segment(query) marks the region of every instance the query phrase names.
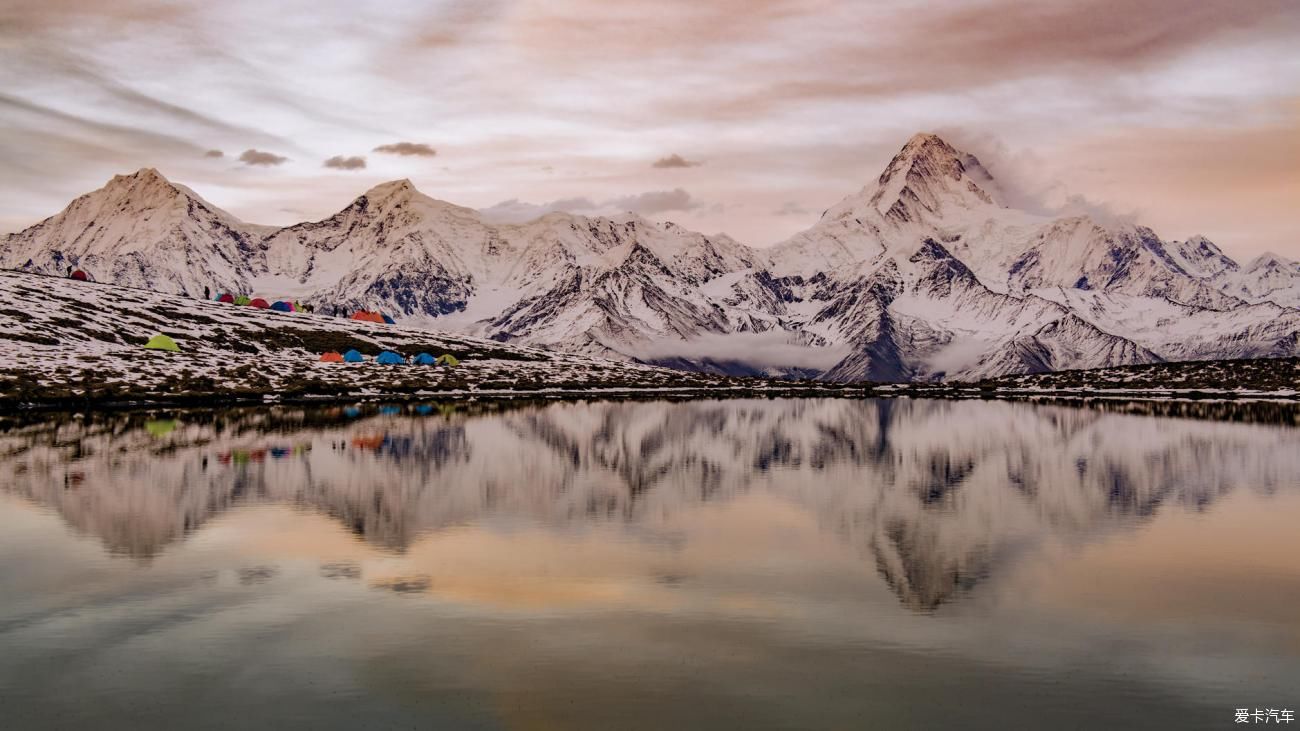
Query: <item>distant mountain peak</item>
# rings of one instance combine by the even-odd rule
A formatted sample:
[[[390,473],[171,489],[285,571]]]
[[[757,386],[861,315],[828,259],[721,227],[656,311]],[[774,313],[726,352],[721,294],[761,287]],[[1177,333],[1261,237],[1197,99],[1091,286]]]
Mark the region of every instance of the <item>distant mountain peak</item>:
[[[1292,268],[1300,270],[1300,263],[1279,255],[1270,251],[1266,251],[1257,256],[1248,263],[1246,267],[1246,271],[1256,271],[1267,268],[1280,268],[1285,269]]]

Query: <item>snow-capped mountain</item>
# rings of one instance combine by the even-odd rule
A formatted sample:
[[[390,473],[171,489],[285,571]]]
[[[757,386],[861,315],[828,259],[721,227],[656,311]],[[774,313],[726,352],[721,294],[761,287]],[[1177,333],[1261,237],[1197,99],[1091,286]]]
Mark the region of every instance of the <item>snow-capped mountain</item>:
[[[62,212],[0,242],[0,262],[6,268],[20,268],[47,273],[60,273],[70,266],[81,267],[102,281],[178,293],[202,293],[204,285],[217,290],[248,291],[251,266],[261,240],[276,228],[244,223],[181,185],[170,182],[151,167],[129,175],[117,175],[102,188],[73,200]]]
[[[1213,281],[1226,293],[1249,302],[1270,302],[1289,307],[1300,307],[1300,263],[1271,253],[1266,253],[1256,258],[1243,267],[1227,268],[1213,275]]]
[[[809,374],[837,380],[967,378],[1168,360],[1296,355],[1300,349],[1300,266],[1270,254],[1242,267],[1202,236],[1168,243],[1147,227],[1080,216],[1056,217],[1015,209],[983,163],[934,135],[920,134],[910,139],[876,180],[829,209],[813,227],[770,249],[749,248],[724,235],[705,235],[633,215],[590,217],[555,212],[523,224],[491,224],[476,211],[427,197],[406,180],[377,185],[330,219],[276,229],[245,224],[150,169],[116,178],[53,217],[0,243],[0,266],[56,272],[75,264],[102,280],[193,295],[205,287],[297,299],[316,305],[380,309],[413,324],[580,352],[703,368]]]

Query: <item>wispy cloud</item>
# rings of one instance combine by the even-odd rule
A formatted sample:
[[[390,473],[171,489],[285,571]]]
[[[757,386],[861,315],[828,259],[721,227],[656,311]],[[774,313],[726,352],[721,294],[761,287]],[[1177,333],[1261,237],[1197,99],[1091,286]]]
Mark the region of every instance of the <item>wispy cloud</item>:
[[[770,331],[763,333],[708,334],[688,340],[667,339],[644,345],[633,354],[640,358],[651,361],[676,358],[705,359],[723,362],[738,362],[759,368],[800,368],[823,370],[830,368],[849,354],[851,347],[815,347],[802,344],[785,331]]]

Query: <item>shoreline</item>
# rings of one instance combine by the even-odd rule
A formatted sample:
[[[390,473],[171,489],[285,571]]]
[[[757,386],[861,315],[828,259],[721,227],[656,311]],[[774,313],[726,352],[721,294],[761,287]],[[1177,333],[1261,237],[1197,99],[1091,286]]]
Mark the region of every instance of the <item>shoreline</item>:
[[[433,401],[502,401],[525,400],[567,401],[606,400],[708,400],[738,398],[807,398],[981,400],[1017,402],[1072,402],[1263,403],[1300,405],[1300,393],[1294,390],[1162,389],[998,388],[917,384],[830,384],[781,386],[767,380],[760,385],[656,386],[597,386],[589,388],[557,387],[534,389],[463,389],[404,391],[365,390],[351,393],[308,393],[286,396],[273,392],[227,394],[215,393],[164,395],[146,393],[92,397],[63,396],[46,399],[22,399],[0,395],[0,414],[71,411],[115,411],[291,405],[331,405],[365,403],[413,403]]]

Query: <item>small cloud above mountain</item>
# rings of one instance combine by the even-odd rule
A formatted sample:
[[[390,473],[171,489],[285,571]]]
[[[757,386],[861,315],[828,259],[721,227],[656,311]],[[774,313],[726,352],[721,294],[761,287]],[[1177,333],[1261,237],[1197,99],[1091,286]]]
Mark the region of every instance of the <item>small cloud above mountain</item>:
[[[288,160],[288,158],[268,152],[251,149],[246,150],[240,155],[239,160],[245,164],[251,166],[277,166],[282,164]]]
[[[588,213],[594,212],[600,208],[598,204],[586,197],[573,197],[537,204],[515,199],[510,199],[480,210],[485,219],[496,222],[507,223],[520,223],[532,220],[553,212]]]
[[[655,161],[652,165],[653,168],[685,168],[702,166],[704,162],[691,160],[682,157],[681,155],[675,153],[665,157],[661,158]]]
[[[669,191],[654,191],[613,199],[605,204],[624,210],[647,215],[669,211],[681,211],[690,210],[700,207],[701,203],[692,197],[690,193],[680,188]]]
[[[324,160],[323,167],[344,170],[354,170],[366,168],[366,159],[361,156],[343,156],[337,155]]]
[[[408,142],[397,142],[378,146],[373,149],[374,152],[385,154],[391,154],[403,156],[418,156],[431,157],[436,155],[437,151],[428,144]]]
[[[586,215],[606,215],[625,211],[645,215],[650,215],[671,211],[684,211],[701,208],[703,204],[682,188],[667,191],[652,191],[620,197],[598,202],[586,197],[572,197],[536,204],[513,198],[479,210],[486,220],[504,223],[517,223],[530,221],[552,212],[565,212]]]
[[[773,215],[784,216],[792,216],[807,215],[811,213],[807,208],[794,201],[787,201],[779,208],[773,211]]]
[[[220,158],[224,157],[224,151],[217,149],[210,149],[205,152],[203,156],[206,158]]]

